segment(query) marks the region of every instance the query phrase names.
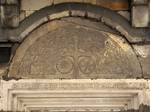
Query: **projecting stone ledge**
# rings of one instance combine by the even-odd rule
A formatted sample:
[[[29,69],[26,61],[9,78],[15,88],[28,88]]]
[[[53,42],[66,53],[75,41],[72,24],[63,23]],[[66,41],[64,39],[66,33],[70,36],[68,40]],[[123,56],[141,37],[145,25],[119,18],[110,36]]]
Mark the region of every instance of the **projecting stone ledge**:
[[[79,111],[83,110],[96,111],[108,111],[108,112],[113,109],[115,111],[128,110],[132,110],[149,109],[150,103],[150,81],[146,80],[129,80],[131,79],[123,80],[106,80],[102,79],[98,80],[46,80],[38,80],[32,79],[30,80],[8,81],[9,82],[5,81],[2,80],[0,84],[1,91],[0,92],[1,99],[0,100],[0,110],[9,111],[25,111],[29,112],[38,110],[59,111]],[[139,111],[142,112],[149,112],[147,111]]]

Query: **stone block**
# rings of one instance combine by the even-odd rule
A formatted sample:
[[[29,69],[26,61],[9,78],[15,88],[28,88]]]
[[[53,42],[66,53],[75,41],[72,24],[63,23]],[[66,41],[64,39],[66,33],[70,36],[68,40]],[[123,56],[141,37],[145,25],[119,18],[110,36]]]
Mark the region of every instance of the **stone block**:
[[[39,1],[35,0],[22,0],[21,5],[21,10],[30,10],[28,11],[38,10],[44,7],[51,5],[53,0],[37,0]]]
[[[5,66],[0,66],[0,80],[3,75],[7,75],[7,67]]]
[[[68,2],[78,2],[82,3],[84,1],[82,0],[54,0],[54,4],[56,4]]]
[[[149,24],[149,8],[148,7],[143,5],[144,6],[133,6],[132,11],[132,26],[135,27],[147,27]]]
[[[21,21],[25,19],[26,17],[26,11],[21,11],[19,17],[19,21]]]
[[[5,5],[7,6],[3,5],[5,6],[1,6],[1,8],[2,12],[1,10],[3,17],[1,19],[3,27],[15,27],[19,26],[19,11],[18,6],[14,5]]]
[[[12,5],[17,5],[19,3],[18,0],[1,0],[0,4],[1,2],[2,6],[3,4]]]
[[[134,5],[137,5],[148,4],[148,1],[150,0],[132,0]]]
[[[142,66],[144,78],[150,78],[150,45],[135,45],[133,46],[138,56],[139,56],[140,62]]]
[[[84,3],[88,3],[95,4],[97,3],[97,0],[83,0]]]
[[[1,82],[2,98],[0,107],[5,111],[25,111],[23,110],[30,111],[34,111],[35,109],[47,111],[68,111],[66,110],[73,111],[83,111],[87,110],[94,111],[108,111],[112,110],[117,111],[128,109],[127,110],[135,109],[133,110],[138,110],[141,104],[145,104],[149,105],[145,102],[148,97],[150,97],[145,94],[145,91],[149,93],[149,89],[144,87],[148,87],[148,81],[144,80],[109,80],[101,79],[103,80],[80,80],[82,79],[74,80],[37,80],[34,79],[30,80],[8,81],[9,82],[3,81]],[[126,107],[126,104],[131,105]]]
[[[26,12],[25,10],[25,17],[27,17],[34,13],[36,11],[31,10],[27,10]]]

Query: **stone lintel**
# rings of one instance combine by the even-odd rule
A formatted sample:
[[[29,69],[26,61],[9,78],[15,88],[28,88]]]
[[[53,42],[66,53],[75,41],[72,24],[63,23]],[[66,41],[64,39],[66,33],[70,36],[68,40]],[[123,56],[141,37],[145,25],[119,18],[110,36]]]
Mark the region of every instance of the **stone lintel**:
[[[115,80],[111,79],[87,80],[89,79],[79,80],[43,80],[27,79],[29,80],[9,81],[5,81],[1,80],[0,86],[1,94],[0,92],[1,97],[0,102],[0,110],[2,109],[6,111],[30,111],[35,109],[36,108],[44,109],[46,108],[49,110],[54,109],[59,110],[71,109],[71,108],[75,110],[78,109],[90,109],[92,110],[97,109],[102,111],[107,109],[112,108],[117,111],[122,109],[129,110],[133,110],[131,109],[137,110],[141,108],[140,105],[150,105],[150,81],[146,80],[118,79]],[[69,104],[71,103],[72,105]]]

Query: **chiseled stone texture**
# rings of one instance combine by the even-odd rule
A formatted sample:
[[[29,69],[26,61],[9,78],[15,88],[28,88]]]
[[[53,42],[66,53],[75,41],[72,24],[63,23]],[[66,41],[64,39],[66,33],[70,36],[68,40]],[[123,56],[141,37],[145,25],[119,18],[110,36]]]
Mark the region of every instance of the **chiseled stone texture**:
[[[149,9],[147,5],[143,6],[143,5],[139,6],[133,6],[132,11],[132,26],[135,27],[147,27],[149,24]]]
[[[136,52],[139,57],[139,61],[140,60],[143,71],[144,78],[148,78],[149,80],[150,76],[150,45],[135,45],[133,46]]]
[[[96,27],[92,21],[87,20],[73,19],[77,21],[72,24],[71,19],[71,18],[64,19],[53,21],[43,25],[30,34],[17,50],[10,67],[9,74],[11,76],[20,78],[20,77],[24,78],[51,79],[95,79],[103,78],[110,79],[112,78],[117,79],[124,78],[122,79],[130,78],[134,78],[141,77],[141,69],[137,58],[135,54],[130,46],[123,38],[118,35],[115,35],[111,33],[107,33],[102,31],[98,31],[92,27]],[[62,15],[60,14],[58,15],[51,15],[50,19]],[[68,11],[62,14],[67,15]],[[85,23],[89,22],[89,24]],[[94,25],[91,27],[90,25]]]
[[[27,14],[23,15],[25,16],[23,17],[22,13],[20,16],[21,16],[20,18],[25,18],[32,14],[34,12],[45,7],[61,3],[71,2],[82,3],[88,3],[93,4],[95,5],[104,7],[115,10],[127,10],[129,7],[128,1],[126,0],[117,1],[113,2],[108,0],[104,2],[103,0],[37,0],[39,1],[35,0],[21,0],[21,11],[23,11]],[[20,19],[21,22],[22,19]]]
[[[105,79],[97,80],[80,80],[82,79],[76,80],[37,80],[33,79],[31,80],[27,80],[11,81],[7,82],[2,80],[1,84],[2,100],[1,98],[2,103],[0,106],[2,110],[9,111],[32,111],[36,109],[40,109],[57,110],[57,111],[62,110],[78,110],[83,109],[96,110],[109,110],[114,109],[114,111],[117,111],[125,109],[126,110],[133,109],[138,110],[141,104],[146,105],[150,105],[150,82],[146,80],[103,80]]]
[[[21,5],[21,10],[30,10],[28,11],[34,10],[32,11],[38,10],[44,7],[49,6],[53,4],[56,4],[68,2],[72,2],[87,3],[96,4],[97,2],[97,0],[38,0],[38,2],[35,0],[22,0]]]
[[[4,65],[0,65],[0,80],[3,75],[7,75],[8,67]]]
[[[52,4],[53,0],[37,0],[39,1],[35,0],[22,0],[21,3],[21,9],[24,10],[32,11],[33,10],[38,10],[44,7],[48,6]]]

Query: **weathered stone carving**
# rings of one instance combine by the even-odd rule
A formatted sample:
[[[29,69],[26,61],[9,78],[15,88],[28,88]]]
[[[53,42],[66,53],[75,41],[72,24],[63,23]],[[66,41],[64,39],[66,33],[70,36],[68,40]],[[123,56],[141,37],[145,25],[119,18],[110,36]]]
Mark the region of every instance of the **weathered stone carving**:
[[[41,27],[33,32],[29,36],[18,49],[11,65],[9,75],[14,76],[25,78],[49,78],[53,79],[58,78],[110,78],[130,78],[141,77],[141,69],[138,60],[136,56],[130,47],[125,41],[125,40],[118,36],[110,33],[106,33],[95,29],[91,27],[86,27],[81,25],[70,23],[62,20],[60,21],[54,21],[46,24]]]

